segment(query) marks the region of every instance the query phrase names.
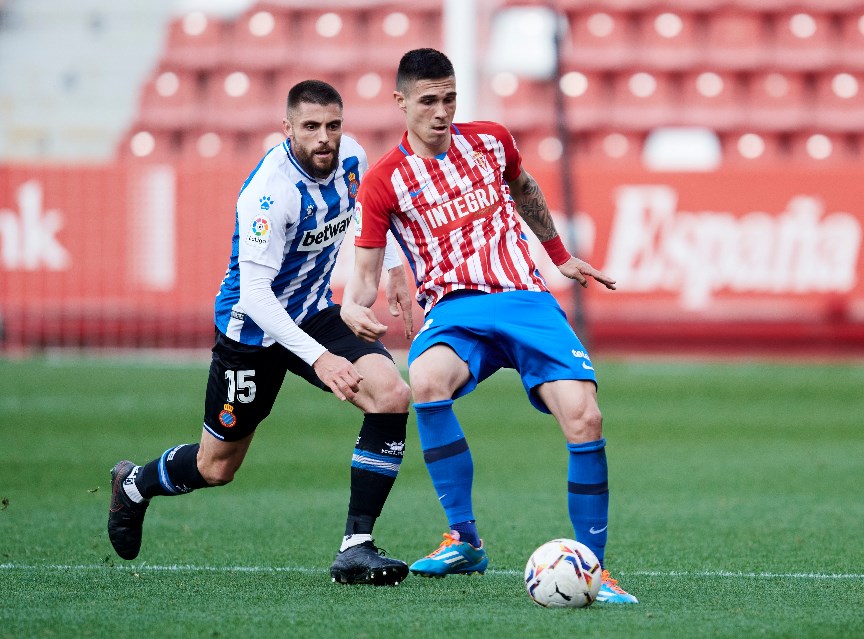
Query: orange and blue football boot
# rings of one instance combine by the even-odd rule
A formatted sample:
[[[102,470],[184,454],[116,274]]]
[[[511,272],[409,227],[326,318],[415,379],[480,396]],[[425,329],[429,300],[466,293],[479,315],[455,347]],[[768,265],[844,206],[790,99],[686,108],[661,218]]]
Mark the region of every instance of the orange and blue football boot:
[[[450,574],[459,574],[484,573],[488,564],[488,558],[482,542],[480,547],[476,548],[468,543],[460,541],[458,531],[452,531],[443,534],[444,540],[435,551],[413,563],[409,568],[412,573],[427,577],[444,577]]]
[[[604,569],[602,573],[602,580],[596,601],[610,603],[622,603],[627,604],[634,603],[638,603],[637,598],[624,590],[619,586],[617,580],[611,578],[609,571]]]

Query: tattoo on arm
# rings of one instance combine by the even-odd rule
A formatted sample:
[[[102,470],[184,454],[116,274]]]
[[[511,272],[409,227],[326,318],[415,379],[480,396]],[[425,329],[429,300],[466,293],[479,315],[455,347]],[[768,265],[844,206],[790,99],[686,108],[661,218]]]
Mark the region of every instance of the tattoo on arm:
[[[538,184],[527,172],[523,171],[524,178],[520,188],[514,189],[513,197],[519,213],[529,227],[542,243],[558,235],[551,217],[546,200]]]

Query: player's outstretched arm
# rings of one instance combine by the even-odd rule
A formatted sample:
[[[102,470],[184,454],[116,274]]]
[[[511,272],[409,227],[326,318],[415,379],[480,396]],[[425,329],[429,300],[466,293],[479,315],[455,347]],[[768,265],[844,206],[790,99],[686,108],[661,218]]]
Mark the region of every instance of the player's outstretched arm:
[[[361,339],[371,342],[381,338],[388,328],[378,321],[371,308],[376,300],[384,256],[384,248],[375,248],[355,247],[355,262],[353,271],[346,286],[341,309],[341,316],[346,325]]]
[[[616,289],[615,280],[592,266],[588,263],[571,255],[564,246],[556,229],[544,195],[534,178],[523,169],[517,179],[508,183],[518,211],[528,226],[538,238],[562,274],[579,282],[583,287],[587,287],[589,276],[612,290]]]

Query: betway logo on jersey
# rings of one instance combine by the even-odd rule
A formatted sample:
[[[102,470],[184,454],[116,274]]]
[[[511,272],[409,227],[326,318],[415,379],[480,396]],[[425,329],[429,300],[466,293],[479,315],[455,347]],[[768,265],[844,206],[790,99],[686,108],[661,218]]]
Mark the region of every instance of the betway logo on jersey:
[[[304,233],[301,240],[298,250],[303,251],[309,251],[320,250],[331,245],[343,236],[346,232],[353,216],[353,212],[348,212],[339,217],[334,219]]]
[[[616,193],[616,207],[607,260],[602,270],[615,276],[623,290],[634,292],[667,291],[678,292],[683,307],[691,309],[706,308],[716,292],[779,294],[847,293],[856,287],[856,270],[862,239],[862,223],[849,212],[826,212],[820,199],[807,195],[794,195],[780,213],[750,212],[740,215],[719,211],[678,211],[678,194],[671,186],[622,186]]]
[[[434,236],[439,237],[444,236],[454,229],[491,214],[497,209],[497,205],[501,199],[501,195],[494,184],[489,184],[441,204],[430,206],[421,212],[428,223]]]

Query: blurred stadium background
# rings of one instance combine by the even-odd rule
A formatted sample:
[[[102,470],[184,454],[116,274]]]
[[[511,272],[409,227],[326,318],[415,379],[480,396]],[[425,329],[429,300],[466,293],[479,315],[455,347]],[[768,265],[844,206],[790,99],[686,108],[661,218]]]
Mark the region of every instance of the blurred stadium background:
[[[533,251],[558,296],[594,350],[864,354],[864,264],[861,257],[864,193],[864,2],[849,0],[562,0],[547,2],[463,0],[394,2],[381,0],[155,0],[133,4],[96,0],[0,0],[0,344],[7,353],[52,346],[200,348],[212,342],[212,301],[227,263],[236,193],[265,150],[279,141],[286,91],[297,80],[314,77],[332,82],[345,97],[345,130],[363,143],[373,161],[398,141],[404,125],[391,97],[398,58],[419,45],[440,48],[454,58],[460,94],[459,119],[496,119],[511,127],[529,171],[539,179],[571,247],[619,280],[619,290],[611,294],[593,285],[582,295],[559,276],[541,250]],[[352,259],[349,240],[333,282],[338,300]]]

